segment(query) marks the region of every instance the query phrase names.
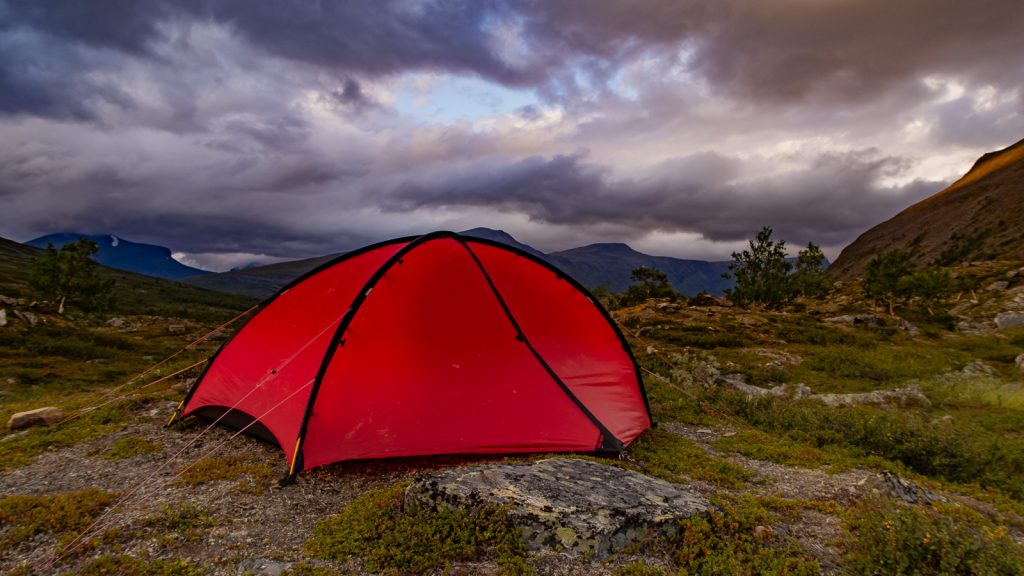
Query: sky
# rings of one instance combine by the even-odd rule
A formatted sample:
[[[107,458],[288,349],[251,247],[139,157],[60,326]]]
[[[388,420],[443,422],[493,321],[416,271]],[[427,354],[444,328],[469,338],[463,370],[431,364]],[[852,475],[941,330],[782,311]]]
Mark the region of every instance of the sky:
[[[84,1],[0,0],[0,236],[23,241],[51,232],[106,233],[169,247],[186,263],[214,270],[338,252],[379,240],[440,229],[499,228],[546,252],[597,242],[623,242],[650,254],[722,261],[767,225],[793,249],[814,241],[832,258],[862,232],[953,182],[982,154],[1024,139],[1024,11],[1017,0],[843,0],[392,1],[102,0]]]

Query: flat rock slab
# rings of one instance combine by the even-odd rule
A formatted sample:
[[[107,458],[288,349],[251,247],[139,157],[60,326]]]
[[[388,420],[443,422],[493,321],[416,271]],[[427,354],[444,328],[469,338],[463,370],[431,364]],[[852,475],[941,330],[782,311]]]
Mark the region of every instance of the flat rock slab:
[[[486,504],[507,505],[510,519],[520,530],[522,540],[527,550],[553,549],[602,557],[636,542],[661,536],[668,537],[678,533],[680,520],[705,513],[713,507],[706,499],[680,486],[635,472],[582,459],[552,458],[529,464],[497,464],[451,469],[419,478],[407,490],[404,503],[434,509],[469,509]]]

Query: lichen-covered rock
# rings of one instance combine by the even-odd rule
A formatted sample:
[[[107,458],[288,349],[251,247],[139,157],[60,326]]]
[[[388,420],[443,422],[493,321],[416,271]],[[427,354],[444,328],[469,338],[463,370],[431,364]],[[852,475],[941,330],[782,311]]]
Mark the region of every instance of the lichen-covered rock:
[[[997,315],[994,320],[999,329],[1006,329],[1024,326],[1024,313],[1020,312],[1002,312]]]
[[[52,425],[61,421],[64,417],[63,413],[59,408],[53,407],[44,407],[29,411],[16,413],[11,416],[7,424],[8,430],[18,430],[39,425]]]
[[[910,386],[905,388],[886,390],[879,390],[863,393],[832,394],[828,393],[810,395],[809,398],[818,400],[831,407],[846,406],[852,406],[864,404],[895,404],[901,406],[912,405],[931,406],[931,402],[918,386]]]
[[[1018,369],[1022,371],[1024,371],[1024,353],[1022,353],[1015,358],[1015,364]]]
[[[681,486],[635,472],[582,459],[550,458],[531,464],[496,464],[446,470],[420,478],[408,487],[405,498],[406,506],[418,505],[433,509],[472,508],[486,504],[507,505],[510,520],[519,528],[522,540],[528,551],[549,548],[601,557],[636,542],[661,536],[672,536],[679,531],[679,520],[705,513],[712,508],[707,500]]]

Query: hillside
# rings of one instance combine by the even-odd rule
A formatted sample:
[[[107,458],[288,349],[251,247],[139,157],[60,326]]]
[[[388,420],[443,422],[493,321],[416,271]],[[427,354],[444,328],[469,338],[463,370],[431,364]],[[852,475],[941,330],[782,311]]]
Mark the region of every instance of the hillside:
[[[229,271],[222,273],[214,273],[184,278],[183,282],[199,287],[222,292],[244,295],[260,299],[267,298],[296,278],[338,256],[338,253],[317,257]]]
[[[486,228],[473,228],[459,233],[507,244],[550,262],[590,289],[604,286],[615,292],[624,290],[631,284],[630,275],[635,268],[643,266],[658,269],[666,273],[675,289],[690,296],[703,291],[720,296],[733,282],[722,279],[721,274],[727,270],[728,262],[709,262],[647,255],[634,250],[625,244],[601,243],[547,254],[517,240],[505,231]],[[185,278],[184,282],[200,287],[261,298],[269,297],[292,280],[336,256],[332,254],[324,256],[201,276]]]
[[[654,256],[641,253],[622,243],[600,243],[549,254],[548,259],[586,286],[593,289],[599,286],[606,286],[613,292],[623,291],[631,284],[630,273],[638,267],[654,268],[666,273],[673,287],[682,294],[693,295],[703,291],[716,295],[722,295],[725,289],[731,286],[732,282],[721,277],[721,273],[728,271],[728,262],[711,262]]]
[[[829,270],[838,279],[851,279],[860,275],[870,260],[879,252],[892,249],[909,251],[919,264],[938,263],[945,265],[974,261],[999,260],[1024,260],[1024,139],[1005,149],[983,155],[964,176],[944,190],[906,209],[891,219],[872,228],[843,250]]]
[[[112,235],[87,235],[75,233],[56,233],[47,235],[29,241],[25,244],[39,248],[45,248],[49,243],[57,248],[81,238],[86,238],[97,243],[99,251],[95,258],[97,262],[112,268],[165,279],[176,280],[191,276],[210,274],[207,271],[184,265],[173,258],[171,250],[166,247],[129,241]]]
[[[99,264],[101,277],[115,281],[109,311],[115,314],[142,314],[185,317],[197,319],[222,318],[254,305],[255,301],[243,295],[222,293],[181,283],[111,268]],[[0,237],[0,295],[24,299],[28,297],[29,262],[41,250]]]

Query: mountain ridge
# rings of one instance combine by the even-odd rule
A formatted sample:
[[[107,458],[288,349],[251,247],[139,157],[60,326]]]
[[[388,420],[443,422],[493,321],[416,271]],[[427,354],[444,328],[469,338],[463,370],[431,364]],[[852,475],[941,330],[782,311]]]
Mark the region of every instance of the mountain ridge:
[[[56,249],[82,238],[90,239],[99,246],[99,251],[94,259],[100,264],[117,269],[170,280],[180,280],[186,277],[210,274],[211,272],[183,264],[174,259],[169,248],[161,246],[130,241],[111,234],[94,235],[71,232],[59,232],[45,235],[25,242],[26,245],[44,249],[51,243]]]
[[[935,263],[945,265],[981,260],[1024,260],[1024,139],[1005,148],[982,155],[966,174],[946,188],[927,198],[908,207],[893,217],[867,230],[843,250],[829,270],[835,278],[848,281],[861,275],[869,262],[879,252],[895,249],[906,250],[919,265]]]
[[[728,262],[710,262],[644,254],[623,243],[597,243],[561,251],[545,253],[519,241],[503,230],[478,227],[458,233],[462,235],[481,238],[510,245],[553,264],[588,288],[593,289],[603,286],[614,292],[625,290],[631,284],[630,275],[633,269],[644,266],[658,269],[666,273],[674,287],[685,294],[695,294],[703,291],[720,296],[733,283],[720,277],[728,269]],[[343,253],[337,253],[323,256],[188,278],[182,281],[204,288],[264,298],[269,297],[292,280]]]

